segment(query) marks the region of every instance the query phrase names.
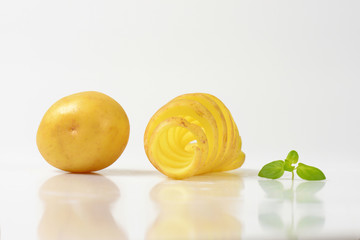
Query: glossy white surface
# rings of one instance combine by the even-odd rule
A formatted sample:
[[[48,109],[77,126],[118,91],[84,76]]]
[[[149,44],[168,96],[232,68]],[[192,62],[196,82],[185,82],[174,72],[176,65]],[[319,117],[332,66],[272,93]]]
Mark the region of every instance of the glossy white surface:
[[[328,180],[319,182],[309,182],[298,179],[292,182],[289,174],[280,180],[265,180],[256,176],[257,171],[245,168],[225,173],[218,173],[194,177],[186,180],[171,180],[152,169],[137,170],[110,168],[94,174],[70,174],[41,166],[37,168],[12,168],[0,170],[0,185],[1,189],[0,212],[1,239],[142,239],[360,239],[360,195],[358,189],[360,182],[355,169],[340,174],[334,169],[326,171]]]
[[[160,237],[204,239],[356,239],[360,239],[359,147],[360,57],[360,1],[320,0],[313,1],[261,0],[239,1],[198,0],[194,1],[144,0],[125,1],[119,0],[70,0],[58,1],[36,0],[0,0],[0,232],[2,240],[37,239],[162,239]],[[242,169],[229,173],[198,177],[184,181],[172,181],[155,171],[146,158],[143,148],[143,136],[147,123],[156,110],[176,96],[190,92],[209,92],[220,98],[231,111],[242,138],[246,161]],[[35,137],[38,126],[46,110],[57,100],[69,94],[95,89],[111,96],[123,106],[130,120],[130,137],[128,145],[118,161],[97,175],[69,175],[52,168],[41,157],[36,146]],[[257,171],[267,162],[284,158],[292,148],[299,152],[301,162],[318,167],[324,171],[329,180],[317,183],[295,180],[293,186],[288,177],[278,181],[265,181],[256,176]]]

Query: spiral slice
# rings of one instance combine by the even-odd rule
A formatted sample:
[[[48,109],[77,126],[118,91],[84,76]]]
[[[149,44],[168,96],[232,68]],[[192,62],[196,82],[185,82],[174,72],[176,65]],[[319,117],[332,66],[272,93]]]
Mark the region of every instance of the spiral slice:
[[[144,137],[144,145],[147,156],[151,163],[161,172],[167,176],[176,179],[182,179],[201,174],[212,172],[225,171],[238,168],[244,163],[245,155],[241,150],[241,139],[236,125],[232,117],[230,112],[226,107],[219,99],[212,95],[204,93],[193,93],[179,96],[170,101],[156,112],[149,122],[146,129]]]

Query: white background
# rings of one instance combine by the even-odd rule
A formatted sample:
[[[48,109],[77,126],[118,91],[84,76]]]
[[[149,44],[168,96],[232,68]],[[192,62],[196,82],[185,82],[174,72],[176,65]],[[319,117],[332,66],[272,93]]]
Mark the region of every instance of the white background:
[[[128,114],[131,125],[131,136],[128,146],[116,167],[128,166],[138,168],[149,165],[143,152],[142,139],[147,122],[155,111],[175,96],[190,92],[206,92],[214,94],[230,108],[238,126],[249,166],[259,167],[267,161],[284,158],[288,150],[297,149],[303,161],[324,167],[328,164],[338,164],[344,161],[356,161],[360,118],[359,110],[360,44],[360,1],[109,1],[64,1],[26,0],[0,1],[0,68],[1,90],[0,99],[1,119],[1,162],[14,161],[18,164],[42,162],[35,143],[36,130],[45,111],[57,100],[72,93],[89,90],[95,90],[108,94],[119,102]]]
[[[0,192],[0,226],[2,239],[35,239],[42,234],[40,228],[47,210],[41,190],[45,183],[61,173],[46,163],[38,152],[35,140],[37,128],[44,113],[55,101],[67,95],[81,91],[94,90],[107,94],[119,102],[128,114],[131,126],[129,143],[120,159],[101,173],[116,184],[121,196],[112,214],[130,239],[143,239],[148,229],[161,214],[161,204],[151,197],[158,182],[164,181],[160,188],[167,190],[168,182],[152,168],[143,151],[143,132],[153,113],[168,101],[180,94],[192,92],[206,92],[217,96],[228,106],[238,126],[246,155],[245,163],[240,171],[242,194],[222,202],[220,195],[217,205],[228,207],[241,222],[244,239],[269,238],[268,232],[262,232],[256,213],[262,214],[263,203],[266,211],[274,209],[273,205],[266,206],[267,200],[255,174],[267,162],[284,158],[289,150],[294,149],[300,153],[300,161],[321,168],[329,178],[317,204],[307,203],[294,210],[302,215],[315,206],[326,220],[322,230],[323,236],[345,239],[346,235],[359,237],[359,194],[348,186],[357,186],[359,133],[360,39],[360,1],[214,1],[210,0],[174,1],[155,1],[69,0],[59,1],[37,0],[0,0],[0,7]],[[290,208],[286,210],[281,217],[289,220]],[[198,199],[198,196],[186,191],[190,199]],[[187,186],[179,186],[180,190],[188,190]],[[160,204],[160,215],[155,210]],[[286,180],[280,184],[290,185]]]

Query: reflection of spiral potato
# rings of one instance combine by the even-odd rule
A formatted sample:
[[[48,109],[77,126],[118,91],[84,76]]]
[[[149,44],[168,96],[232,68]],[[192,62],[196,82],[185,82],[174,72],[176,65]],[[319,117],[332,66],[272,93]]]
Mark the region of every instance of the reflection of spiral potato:
[[[223,103],[217,98],[209,94],[199,93],[181,95],[172,100],[157,111],[151,119],[146,129],[144,139],[145,151],[151,163],[162,173],[172,178],[181,179],[205,173],[231,170],[239,167],[244,163],[245,156],[241,149],[241,139],[239,135],[237,127],[229,111]]]
[[[157,216],[147,232],[146,240],[170,240],[205,239],[241,239],[243,229],[242,224],[237,215],[242,207],[240,194],[243,188],[243,183],[241,175],[237,174],[221,172],[223,173],[213,173],[192,177],[185,180],[166,180],[156,185],[151,189],[150,196],[159,211]]]

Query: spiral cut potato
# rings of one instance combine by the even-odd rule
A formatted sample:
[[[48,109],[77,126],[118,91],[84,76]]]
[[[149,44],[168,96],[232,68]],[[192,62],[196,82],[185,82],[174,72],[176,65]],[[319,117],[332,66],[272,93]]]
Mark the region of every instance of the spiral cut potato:
[[[144,145],[147,156],[152,164],[161,172],[169,177],[176,179],[182,179],[201,174],[212,172],[226,171],[238,168],[244,163],[245,155],[241,150],[241,139],[236,125],[229,111],[226,107],[219,99],[212,95],[203,93],[194,93],[179,96],[169,102],[157,111],[148,123],[144,137]]]

